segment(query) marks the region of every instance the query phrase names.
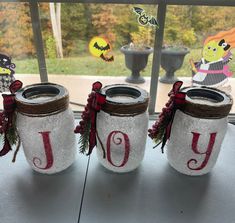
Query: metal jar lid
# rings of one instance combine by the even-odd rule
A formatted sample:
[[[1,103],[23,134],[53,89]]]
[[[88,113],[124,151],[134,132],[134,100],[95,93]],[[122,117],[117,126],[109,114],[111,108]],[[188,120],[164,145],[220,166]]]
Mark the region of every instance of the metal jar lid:
[[[22,114],[29,116],[46,116],[56,114],[63,111],[67,109],[69,105],[69,95],[67,89],[60,85],[51,83],[41,83],[37,84],[29,85],[23,88],[16,92],[16,103],[17,111]]]
[[[143,113],[147,110],[149,99],[148,93],[144,90],[135,86],[128,85],[122,84],[119,84],[115,85],[110,85],[105,87],[101,89],[101,93],[105,95],[106,95],[106,103],[102,106],[102,110],[107,113],[118,116],[135,116],[139,114]]]
[[[186,87],[181,90],[181,92],[185,92],[186,94],[185,103],[180,110],[181,110],[185,113],[190,115],[194,117],[209,119],[217,119],[225,117],[228,115],[231,109],[233,102],[233,101],[232,97],[224,92],[214,88],[202,87]]]

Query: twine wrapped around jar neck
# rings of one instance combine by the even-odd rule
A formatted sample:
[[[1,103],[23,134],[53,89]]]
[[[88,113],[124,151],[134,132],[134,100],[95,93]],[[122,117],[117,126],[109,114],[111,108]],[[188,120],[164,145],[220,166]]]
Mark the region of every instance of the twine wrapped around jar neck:
[[[218,119],[226,117],[229,113],[231,109],[233,102],[233,101],[232,97],[224,92],[217,89],[205,87],[186,87],[181,90],[181,92],[185,92],[186,96],[184,105],[180,107],[180,110],[187,114],[197,118],[210,119]]]
[[[118,84],[116,85],[110,85],[103,88],[102,87],[101,93],[105,95],[106,95],[106,102],[102,107],[102,111],[103,111],[111,115],[124,117],[129,116],[135,116],[143,113],[147,110],[149,101],[149,97],[147,92],[144,90],[137,87],[123,84]]]
[[[23,88],[16,93],[16,102],[17,112],[27,116],[34,117],[40,117],[52,115],[59,113],[67,109],[69,105],[69,95],[67,89],[60,85],[49,83],[42,83],[38,84],[35,84],[27,86]]]

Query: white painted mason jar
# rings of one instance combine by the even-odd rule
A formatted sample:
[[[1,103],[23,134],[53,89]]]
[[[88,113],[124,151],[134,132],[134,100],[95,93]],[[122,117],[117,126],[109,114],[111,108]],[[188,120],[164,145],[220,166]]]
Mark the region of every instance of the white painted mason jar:
[[[64,170],[74,162],[76,155],[76,143],[75,136],[73,131],[74,127],[74,118],[72,110],[69,107],[69,95],[67,90],[62,86],[56,84],[46,83],[40,83],[27,86],[16,92],[17,120],[17,128],[23,147],[24,153],[28,162],[33,169],[38,172],[48,174],[56,173]]]
[[[186,100],[185,104],[181,109],[176,111],[171,130],[170,138],[167,145],[167,157],[170,165],[178,171],[184,174],[193,176],[206,174],[212,170],[217,160],[220,150],[227,128],[227,118],[232,106],[232,98],[224,92],[215,89],[203,87],[204,88],[197,87],[183,88],[181,92],[186,92]]]
[[[144,155],[147,135],[148,121],[148,114],[147,110],[149,98],[146,91],[134,86],[121,84],[119,85],[112,85],[102,88],[101,93],[106,95],[106,102],[99,113],[97,115],[97,154],[99,162],[105,167],[110,170],[119,173],[132,171],[138,167],[143,159]]]

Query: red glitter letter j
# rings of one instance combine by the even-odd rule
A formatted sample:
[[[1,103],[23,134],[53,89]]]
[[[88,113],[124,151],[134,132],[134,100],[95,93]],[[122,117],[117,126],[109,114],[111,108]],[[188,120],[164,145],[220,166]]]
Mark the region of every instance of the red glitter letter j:
[[[42,160],[40,158],[36,157],[33,158],[33,163],[37,168],[45,170],[51,168],[53,164],[53,155],[52,151],[51,144],[49,136],[50,131],[49,133],[49,131],[47,132],[39,132],[39,134],[41,134],[43,139],[43,143],[45,152],[46,158],[47,163],[45,167],[40,167],[41,163],[42,165]]]

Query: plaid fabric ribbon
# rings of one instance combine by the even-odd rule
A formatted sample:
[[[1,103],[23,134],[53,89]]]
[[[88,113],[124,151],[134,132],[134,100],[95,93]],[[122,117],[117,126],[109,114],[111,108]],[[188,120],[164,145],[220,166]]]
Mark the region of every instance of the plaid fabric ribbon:
[[[183,83],[182,81],[178,81],[176,82],[175,82],[172,89],[169,93],[168,96],[170,97],[168,101],[162,111],[159,115],[159,120],[155,122],[151,129],[148,130],[149,134],[149,137],[153,139],[157,139],[159,142],[156,146],[162,143],[161,150],[162,148],[162,152],[167,141],[170,137],[171,129],[172,124],[176,110],[182,106],[185,102],[185,98],[186,94],[184,92],[180,92],[180,89]]]
[[[85,108],[85,109],[82,114],[82,119],[79,124],[74,131],[75,133],[79,133],[83,136],[85,135],[88,130],[89,132],[89,147],[87,156],[91,154],[93,149],[97,144],[96,136],[101,144],[104,154],[104,158],[105,156],[105,152],[102,144],[97,133],[96,126],[96,120],[97,114],[101,109],[102,105],[105,104],[106,100],[106,96],[101,94],[100,91],[103,85],[99,82],[94,82],[92,86],[92,91],[89,95],[88,100],[87,98],[88,103]]]
[[[14,123],[13,123],[16,106],[15,99],[15,92],[21,88],[23,84],[22,83],[21,81],[17,80],[10,85],[9,89],[11,93],[12,94],[2,94],[3,100],[3,110],[0,114],[0,134],[4,134],[4,142],[2,150],[0,152],[0,156],[3,156],[13,149],[11,147],[12,145],[9,138],[10,138],[12,134],[17,134],[14,132]]]

